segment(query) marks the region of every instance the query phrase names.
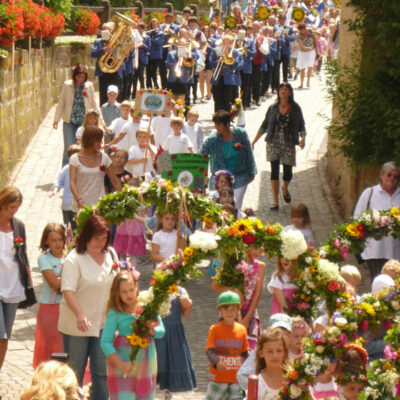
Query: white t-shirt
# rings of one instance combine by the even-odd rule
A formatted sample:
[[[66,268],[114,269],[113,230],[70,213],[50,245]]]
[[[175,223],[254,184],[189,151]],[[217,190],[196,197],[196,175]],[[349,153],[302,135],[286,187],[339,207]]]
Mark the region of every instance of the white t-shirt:
[[[196,123],[192,126],[188,125],[187,121],[184,125],[184,132],[188,137],[193,145],[193,149],[195,153],[197,153],[199,149],[199,137],[201,129],[200,123]]]
[[[131,173],[136,176],[143,176],[147,173],[155,173],[153,166],[153,161],[151,155],[147,151],[147,161],[145,170],[143,170],[143,164],[129,165],[126,166]],[[145,150],[142,150],[139,145],[134,145],[129,150],[129,155],[128,159],[131,160],[131,159],[135,160],[142,159],[145,155]],[[155,155],[157,151],[155,146],[151,145],[150,146]]]
[[[112,132],[115,136],[115,137],[119,135],[122,131],[123,128],[127,123],[132,121],[130,115],[128,119],[125,119],[121,117],[114,119],[111,123],[107,128],[112,131]]]
[[[171,118],[165,118],[157,116],[152,119],[151,124],[151,133],[154,137],[155,144],[157,149],[164,144],[168,136],[173,134],[172,128],[171,128],[170,124]]]
[[[281,397],[279,396],[278,395],[278,390],[270,388],[266,382],[264,380],[261,374],[259,374],[258,377],[258,400],[277,400]]]
[[[184,153],[189,153],[189,148],[193,148],[193,145],[188,136],[184,135],[179,135],[181,136],[169,135],[163,145],[163,149],[169,152],[169,154]]]
[[[61,291],[69,290],[74,292],[77,300],[81,307],[85,315],[91,323],[91,326],[87,332],[80,331],[77,327],[77,320],[75,315],[69,307],[64,297],[64,295],[60,305],[60,314],[58,324],[58,328],[61,333],[73,336],[92,336],[99,337],[100,331],[104,327],[106,307],[112,282],[116,274],[112,266],[117,257],[115,250],[110,248],[105,255],[104,262],[100,265],[86,252],[83,254],[78,254],[76,249],[72,250],[66,258],[63,267],[61,277]]]
[[[291,225],[285,226],[284,230],[287,231],[298,231],[302,233],[306,241],[307,242],[313,244],[313,238],[311,230],[308,228],[299,229],[297,228],[292,224]]]
[[[19,276],[19,267],[15,257],[14,238],[14,232],[12,231],[7,233],[0,231],[0,272],[1,276],[0,283],[0,300],[1,300],[7,303],[18,303],[26,299],[24,288],[21,283]]]
[[[76,178],[76,182],[79,196],[83,201],[85,205],[95,205],[99,199],[105,195],[104,186],[105,171],[101,171],[100,166],[94,167],[87,167],[82,164],[77,152],[70,157],[69,165],[76,167],[77,171]],[[101,152],[102,157],[101,162],[101,166],[104,166],[106,170],[111,165],[111,161],[107,154]],[[72,200],[71,210],[77,213],[78,209],[75,197],[73,197]]]
[[[273,276],[268,284],[268,291],[273,294],[273,289],[276,288],[281,290],[286,289],[296,289],[297,287],[295,284],[291,283],[289,276],[285,273],[283,273],[281,277],[282,281],[280,280],[278,276]]]
[[[159,255],[165,258],[175,255],[176,249],[177,234],[177,230],[174,229],[170,232],[165,232],[161,230],[155,232],[152,239],[152,243],[159,245]]]
[[[142,120],[138,123],[134,123],[136,122],[130,121],[126,122],[122,128],[121,132],[126,132],[127,134],[117,144],[116,142],[116,146],[122,149],[124,149],[128,151],[131,147],[137,145],[136,134],[136,132],[139,128],[144,129],[148,129],[148,121],[144,121]]]
[[[80,140],[82,140],[82,136],[85,129],[85,127],[84,126],[80,126],[77,130],[75,136],[76,136],[76,140],[82,141]],[[103,132],[104,134],[104,131],[103,128],[99,127]]]

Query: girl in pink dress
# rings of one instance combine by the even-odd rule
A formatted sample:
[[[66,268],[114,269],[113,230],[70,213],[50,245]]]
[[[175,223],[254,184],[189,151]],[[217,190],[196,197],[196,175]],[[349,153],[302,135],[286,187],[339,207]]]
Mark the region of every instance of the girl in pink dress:
[[[291,266],[291,262],[282,257],[283,258],[278,257],[276,270],[271,279],[268,285],[269,292],[273,294],[273,301],[272,306],[271,315],[278,313],[286,313],[287,309],[291,309],[291,305],[294,301],[294,294],[298,288],[291,281],[294,277],[294,271]]]
[[[251,350],[255,350],[257,346],[257,339],[261,332],[259,318],[257,308],[263,288],[264,279],[266,267],[265,263],[258,261],[258,257],[261,255],[263,250],[250,247],[248,248],[247,265],[247,272],[245,280],[246,280],[244,295],[244,301],[241,310],[242,319],[240,323],[247,328],[247,335],[249,347]]]
[[[117,227],[113,245],[120,258],[126,259],[129,255],[132,266],[136,264],[135,256],[144,255],[146,254],[146,242],[144,234],[144,225],[134,219],[130,219],[125,221]],[[128,184],[131,186],[138,186],[138,181],[134,179],[129,179]]]

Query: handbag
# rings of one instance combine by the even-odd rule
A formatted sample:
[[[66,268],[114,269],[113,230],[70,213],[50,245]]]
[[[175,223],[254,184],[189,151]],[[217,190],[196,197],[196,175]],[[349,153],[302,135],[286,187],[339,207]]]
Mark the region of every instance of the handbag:
[[[25,309],[30,307],[37,303],[37,300],[35,292],[33,287],[28,284],[28,285],[25,286],[25,293],[26,299],[19,303],[18,306],[19,309]]]

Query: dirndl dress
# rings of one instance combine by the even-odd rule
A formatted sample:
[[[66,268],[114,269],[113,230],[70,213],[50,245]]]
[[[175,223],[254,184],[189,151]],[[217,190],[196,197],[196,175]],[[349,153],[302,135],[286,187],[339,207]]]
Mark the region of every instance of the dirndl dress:
[[[144,229],[143,225],[135,220],[131,219],[132,220],[127,220],[117,227],[113,245],[114,248],[118,254],[145,255],[146,253],[146,241],[144,235]]]
[[[259,268],[258,260],[254,260],[254,262],[252,265],[248,264],[247,283],[245,289],[244,298],[244,302],[241,308],[241,314],[242,318],[245,317],[250,307],[253,298],[255,294],[255,289],[258,278]],[[247,331],[247,337],[250,350],[256,350],[258,337],[261,332],[260,322],[259,317],[258,310],[256,309],[250,322]]]
[[[157,352],[157,362],[158,366],[157,381],[161,390],[167,389],[171,392],[179,392],[190,391],[197,387],[197,383],[190,352],[181,318],[181,306],[179,297],[175,295],[172,301],[170,314],[162,319],[165,329],[165,334],[163,338],[155,340]],[[180,295],[185,290],[179,287],[178,295]]]
[[[132,369],[129,375],[124,378],[123,373],[120,369],[114,366],[111,362],[107,361],[108,384],[110,400],[150,400],[154,399],[156,384],[157,365],[156,356],[156,352],[153,338],[149,337],[149,347],[140,349],[136,356]],[[132,347],[129,342],[126,336],[119,335],[113,340],[113,345],[119,357],[124,361],[129,361]]]

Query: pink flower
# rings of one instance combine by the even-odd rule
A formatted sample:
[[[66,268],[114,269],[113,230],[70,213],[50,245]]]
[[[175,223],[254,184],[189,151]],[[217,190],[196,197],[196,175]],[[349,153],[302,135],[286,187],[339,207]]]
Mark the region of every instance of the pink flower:
[[[343,259],[347,259],[347,258],[349,254],[349,249],[344,247],[341,247],[340,249],[341,255]]]
[[[397,354],[395,350],[394,352],[390,345],[386,345],[384,349],[384,353],[385,359],[390,359],[395,360],[397,356]]]
[[[297,309],[300,310],[305,310],[310,308],[310,305],[308,303],[302,302],[298,304],[297,305]]]
[[[364,332],[368,331],[369,327],[369,323],[368,320],[366,320],[362,321],[359,325],[359,328]]]
[[[339,339],[339,343],[343,346],[347,344],[347,335],[343,333],[341,335],[340,333]]]
[[[337,239],[333,242],[333,246],[339,249],[340,249],[341,245],[339,240]]]

